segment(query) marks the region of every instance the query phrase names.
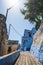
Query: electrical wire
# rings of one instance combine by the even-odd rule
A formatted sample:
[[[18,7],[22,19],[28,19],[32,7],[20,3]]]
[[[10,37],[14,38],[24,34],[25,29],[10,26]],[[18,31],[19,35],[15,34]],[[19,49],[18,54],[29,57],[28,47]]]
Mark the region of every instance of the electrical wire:
[[[14,28],[12,24],[9,24],[9,30],[8,37],[9,39],[10,32],[11,26],[17,34],[21,37],[22,35]]]

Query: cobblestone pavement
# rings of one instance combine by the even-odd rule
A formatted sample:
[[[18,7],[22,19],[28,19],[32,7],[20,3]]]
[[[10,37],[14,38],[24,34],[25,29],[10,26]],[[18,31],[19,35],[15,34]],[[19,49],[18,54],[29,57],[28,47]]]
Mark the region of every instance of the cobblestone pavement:
[[[20,52],[20,56],[19,57],[14,65],[41,65],[40,61],[39,63],[38,60],[33,57],[28,51],[24,52]]]

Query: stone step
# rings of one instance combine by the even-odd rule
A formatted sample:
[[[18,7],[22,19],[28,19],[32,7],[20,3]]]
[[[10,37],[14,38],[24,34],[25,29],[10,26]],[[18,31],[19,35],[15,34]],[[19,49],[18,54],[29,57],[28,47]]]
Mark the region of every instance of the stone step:
[[[35,59],[28,51],[26,52],[20,52],[20,56],[19,57],[14,65],[41,65],[41,63],[37,61],[39,60]]]

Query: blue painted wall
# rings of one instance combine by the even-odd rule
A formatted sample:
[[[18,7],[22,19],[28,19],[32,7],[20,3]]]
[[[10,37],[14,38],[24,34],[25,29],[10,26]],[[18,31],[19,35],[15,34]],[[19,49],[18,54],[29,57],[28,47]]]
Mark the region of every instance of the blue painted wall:
[[[31,47],[33,41],[33,37],[36,32],[36,29],[34,28],[31,30],[26,30],[25,28],[24,35],[22,38],[22,42],[21,49],[23,51],[29,51]]]
[[[1,58],[0,56],[0,65],[13,65],[20,53],[20,51],[16,51],[18,52],[15,52],[7,56]]]

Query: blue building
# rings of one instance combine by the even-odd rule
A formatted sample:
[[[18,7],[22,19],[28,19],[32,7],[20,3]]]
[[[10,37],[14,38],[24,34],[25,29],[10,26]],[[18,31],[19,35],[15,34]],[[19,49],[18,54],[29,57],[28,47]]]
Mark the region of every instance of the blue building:
[[[36,32],[36,29],[34,28],[31,30],[29,30],[25,29],[24,34],[23,38],[22,36],[22,41],[21,50],[24,51],[29,51],[31,47],[33,41],[33,37]]]

